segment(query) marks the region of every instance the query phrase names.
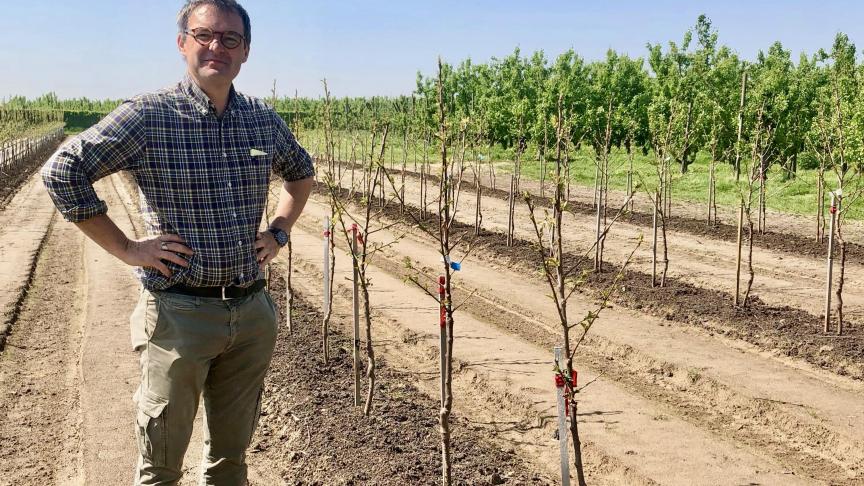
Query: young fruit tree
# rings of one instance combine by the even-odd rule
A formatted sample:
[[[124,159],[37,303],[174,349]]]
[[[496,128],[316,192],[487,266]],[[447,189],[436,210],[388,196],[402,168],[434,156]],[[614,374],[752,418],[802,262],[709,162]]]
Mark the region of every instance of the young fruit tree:
[[[439,413],[439,428],[441,439],[442,471],[442,484],[448,486],[453,483],[452,474],[451,425],[450,420],[453,404],[452,381],[453,368],[452,363],[454,339],[455,311],[460,307],[453,302],[452,273],[460,268],[460,262],[453,258],[455,251],[471,233],[466,232],[459,238],[451,237],[458,207],[459,194],[465,168],[457,166],[456,159],[450,156],[448,149],[458,140],[461,146],[464,142],[468,123],[460,123],[458,133],[448,121],[449,110],[447,100],[453,99],[445,93],[449,74],[453,70],[438,58],[438,75],[435,81],[438,113],[438,138],[440,150],[440,161],[438,173],[439,188],[437,202],[436,225],[431,229],[419,215],[407,212],[419,230],[425,233],[435,244],[441,257],[441,276],[431,286],[427,285],[426,278],[418,269],[408,268],[414,272],[408,276],[409,280],[437,302],[440,309],[440,326],[441,348],[440,352],[441,406]],[[400,197],[394,177],[389,172],[386,176],[396,198]],[[470,250],[470,243],[469,249],[463,256],[463,260]]]
[[[595,308],[588,311],[580,320],[573,322],[568,314],[569,300],[587,276],[588,270],[584,267],[598,240],[579,259],[564,251],[563,215],[566,210],[563,147],[568,136],[562,102],[563,97],[559,97],[556,125],[556,149],[552,214],[547,211],[544,220],[539,220],[536,207],[529,192],[523,193],[533,227],[543,273],[551,291],[552,300],[555,304],[563,339],[564,363],[563,370],[556,361],[557,381],[563,384],[569,415],[569,430],[574,450],[574,465],[579,486],[584,486],[586,482],[582,454],[582,448],[578,425],[578,396],[590,383],[579,387],[575,380],[574,356],[603,310],[610,307],[610,302],[621,287],[619,283],[636,250],[641,244],[641,238],[607,288],[600,292]],[[613,220],[604,230],[604,237],[629,203],[629,197]],[[546,235],[550,230],[554,235],[548,245]],[[569,485],[569,477],[561,479]],[[561,467],[566,472],[569,468]]]

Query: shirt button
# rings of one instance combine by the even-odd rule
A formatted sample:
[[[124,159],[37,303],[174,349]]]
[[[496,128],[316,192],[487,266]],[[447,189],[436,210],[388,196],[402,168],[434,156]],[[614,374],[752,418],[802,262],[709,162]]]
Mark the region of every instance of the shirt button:
[[[230,189],[232,187],[232,183],[230,182],[229,181],[227,185]]]
[[[243,277],[244,279],[244,273],[240,273],[239,277],[242,279]]]
[[[238,241],[238,246],[242,246],[243,244],[242,240]]]
[[[236,218],[237,216],[236,212],[232,212],[232,216]]]
[[[227,153],[223,151],[222,154],[223,158],[226,158],[227,160]]]

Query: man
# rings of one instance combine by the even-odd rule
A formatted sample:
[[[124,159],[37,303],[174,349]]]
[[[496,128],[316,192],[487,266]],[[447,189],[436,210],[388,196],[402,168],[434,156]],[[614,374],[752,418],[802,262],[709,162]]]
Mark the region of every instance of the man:
[[[245,454],[258,419],[263,379],[272,355],[278,326],[274,304],[262,286],[261,271],[287,242],[291,227],[302,211],[312,187],[313,162],[275,112],[260,101],[236,92],[232,83],[249,54],[251,27],[247,12],[233,0],[188,0],[178,15],[177,45],[187,65],[187,76],[175,87],[133,98],[59,150],[42,170],[43,179],[59,211],[108,252],[133,267],[144,288],[131,319],[132,347],[140,353],[141,383],[135,394],[139,456],[135,484],[176,484],[181,477],[182,461],[189,442],[199,399],[203,393],[206,416],[203,474],[204,484],[235,485],[246,484]],[[139,184],[148,238],[132,241],[107,217],[107,205],[98,199],[91,183],[119,170],[127,170]],[[284,179],[276,213],[266,232],[258,231],[267,196],[271,169]]]

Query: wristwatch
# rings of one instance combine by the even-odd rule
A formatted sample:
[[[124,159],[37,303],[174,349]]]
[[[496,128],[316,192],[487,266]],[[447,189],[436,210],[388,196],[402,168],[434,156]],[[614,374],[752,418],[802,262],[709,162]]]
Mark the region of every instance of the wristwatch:
[[[288,234],[283,230],[277,227],[272,227],[272,226],[267,229],[274,237],[280,247],[284,247],[288,242],[290,238]]]

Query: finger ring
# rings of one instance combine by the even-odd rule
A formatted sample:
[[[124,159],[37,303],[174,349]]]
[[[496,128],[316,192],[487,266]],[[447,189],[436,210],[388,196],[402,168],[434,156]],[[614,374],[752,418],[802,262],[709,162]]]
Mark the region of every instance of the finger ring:
[[[168,250],[167,245],[168,244],[164,241],[162,241],[161,240],[160,245],[161,250],[166,251]]]

